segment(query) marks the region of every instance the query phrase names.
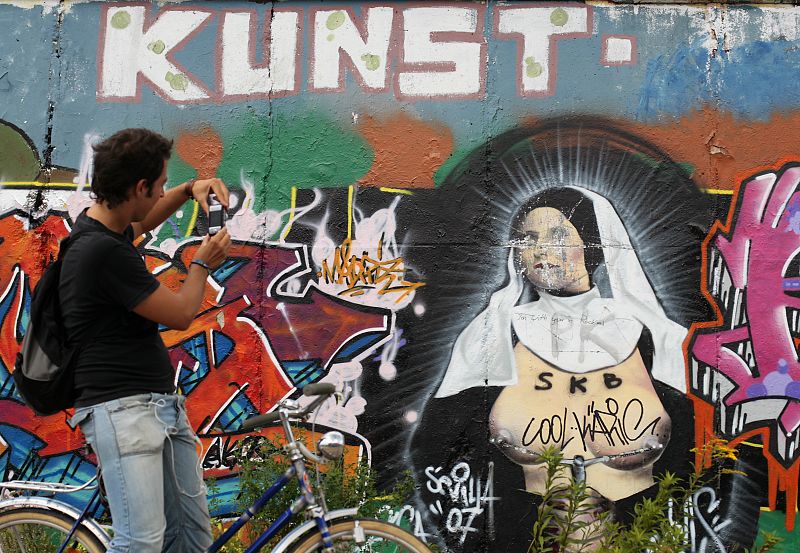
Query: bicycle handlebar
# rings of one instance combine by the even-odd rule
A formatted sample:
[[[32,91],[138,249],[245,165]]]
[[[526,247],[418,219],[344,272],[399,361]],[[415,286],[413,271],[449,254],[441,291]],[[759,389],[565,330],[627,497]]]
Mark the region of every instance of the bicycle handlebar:
[[[334,384],[326,383],[307,384],[303,389],[303,395],[308,396],[318,396],[323,395],[328,396],[333,394],[336,392],[336,388]]]
[[[599,463],[606,463],[612,460],[625,457],[632,456],[663,448],[663,444],[657,444],[653,446],[648,446],[616,454],[610,454],[588,459],[586,459],[581,456],[576,456],[572,458],[562,458],[559,462],[560,464],[569,465],[582,465],[586,467]]]
[[[239,430],[245,431],[249,431],[280,420],[280,413],[276,411],[248,418],[241,426]]]
[[[597,463],[605,463],[619,458],[631,456],[663,448],[663,444],[657,444],[653,446],[647,446],[615,454],[610,454],[587,459],[580,455],[570,458],[561,458],[557,463],[565,465],[575,465],[590,466]],[[488,441],[502,449],[512,449],[518,452],[535,457],[541,461],[543,461],[541,453],[522,447],[513,444],[502,438],[497,438],[493,437]]]
[[[318,396],[308,405],[302,409],[290,411],[286,410],[289,418],[303,420],[312,412],[318,408],[328,397],[336,392],[335,385],[326,383],[307,384],[303,389],[304,396]],[[249,431],[281,420],[281,415],[280,413],[283,408],[282,402],[276,411],[254,416],[247,419],[239,429],[243,431]]]
[[[558,460],[558,464],[569,466],[574,481],[579,482],[586,482],[586,471],[588,467],[594,464],[600,463],[604,464],[619,458],[631,456],[650,451],[663,448],[663,444],[657,444],[654,446],[647,446],[616,454],[612,454],[586,459],[581,455],[577,455],[571,458],[562,458]],[[502,438],[493,438],[488,441],[493,444],[498,446],[501,450],[508,449],[512,449],[519,453],[535,458],[537,463],[544,461],[541,454],[535,451],[515,445]]]

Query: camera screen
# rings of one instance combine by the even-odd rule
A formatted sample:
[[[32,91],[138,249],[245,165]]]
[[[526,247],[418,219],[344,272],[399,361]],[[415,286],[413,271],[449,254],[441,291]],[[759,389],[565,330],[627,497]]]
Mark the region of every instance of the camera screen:
[[[220,205],[215,206],[211,206],[209,210],[209,227],[223,227],[225,223],[225,217],[224,208]]]

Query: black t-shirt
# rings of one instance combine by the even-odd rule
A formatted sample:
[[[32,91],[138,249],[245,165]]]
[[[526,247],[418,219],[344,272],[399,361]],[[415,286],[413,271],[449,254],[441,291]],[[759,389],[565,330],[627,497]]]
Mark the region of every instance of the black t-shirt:
[[[112,231],[101,223],[87,216],[85,211],[78,216],[72,231],[86,231],[70,247],[63,261],[59,288],[67,338],[74,343],[81,344],[89,332],[95,335],[80,353],[75,369],[76,407],[83,407],[127,396],[149,392],[174,393],[174,371],[156,323],[138,315],[131,310],[158,288],[159,283],[149,271],[134,245],[132,228],[128,227],[123,235]]]

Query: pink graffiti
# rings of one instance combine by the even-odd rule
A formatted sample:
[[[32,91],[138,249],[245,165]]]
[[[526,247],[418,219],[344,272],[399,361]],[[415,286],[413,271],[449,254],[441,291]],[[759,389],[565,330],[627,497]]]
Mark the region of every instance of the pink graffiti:
[[[709,281],[716,280],[718,304],[727,319],[720,328],[696,336],[691,352],[696,359],[714,368],[733,382],[735,388],[723,399],[725,406],[734,406],[744,402],[768,397],[786,399],[786,404],[779,417],[780,430],[787,436],[800,427],[800,371],[795,340],[798,333],[797,311],[800,307],[798,275],[785,274],[800,251],[800,195],[797,189],[800,178],[800,165],[786,165],[780,172],[756,175],[742,185],[734,225],[730,233],[718,228],[709,245],[715,247],[724,260],[724,265],[709,266]],[[720,276],[727,267],[728,282]],[[746,344],[746,353],[743,357],[740,343]]]

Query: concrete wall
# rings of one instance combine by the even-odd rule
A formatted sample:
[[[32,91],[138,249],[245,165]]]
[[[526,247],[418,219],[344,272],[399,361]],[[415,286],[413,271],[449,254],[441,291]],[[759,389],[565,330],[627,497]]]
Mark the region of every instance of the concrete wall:
[[[220,479],[218,515],[231,510],[238,483],[232,453],[246,451],[257,439],[237,431],[244,417],[266,411],[306,383],[323,380],[344,386],[346,402],[326,407],[318,422],[347,431],[351,457],[368,455],[387,484],[407,468],[414,472],[420,492],[393,516],[429,540],[444,539],[452,550],[524,550],[541,475],[526,451],[490,444],[498,438],[535,452],[554,442],[571,458],[647,450],[588,470],[589,483],[620,513],[647,494],[656,476],[668,469],[684,473],[714,433],[740,444],[735,471],[697,494],[692,551],[715,551],[751,542],[758,528],[785,532],[788,552],[800,546],[794,530],[800,450],[800,321],[800,133],[800,9],[791,6],[490,3],[132,3],[19,1],[0,5],[0,382],[0,465],[4,476],[82,480],[95,469],[62,415],[38,419],[18,400],[9,373],[42,265],[88,199],[92,142],[123,127],[146,126],[176,139],[168,180],[174,186],[193,176],[221,176],[236,194],[230,230],[237,241],[230,260],[210,279],[204,309],[188,331],[163,331],[194,426],[203,439],[205,474]],[[138,246],[160,281],[177,286],[205,227],[204,215],[189,203]],[[570,211],[581,203],[591,226],[573,225],[581,242],[553,235],[550,264],[534,259],[530,199],[555,186],[586,190],[583,203],[561,190],[535,205]],[[599,297],[584,306],[537,293],[534,286],[588,266]],[[539,227],[539,234],[566,226],[560,221]]]

